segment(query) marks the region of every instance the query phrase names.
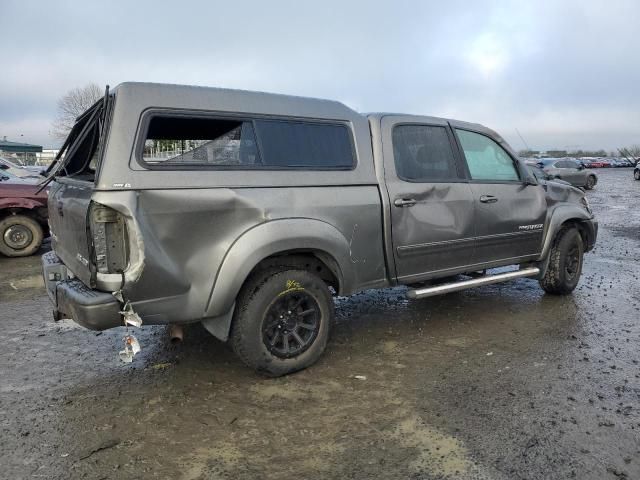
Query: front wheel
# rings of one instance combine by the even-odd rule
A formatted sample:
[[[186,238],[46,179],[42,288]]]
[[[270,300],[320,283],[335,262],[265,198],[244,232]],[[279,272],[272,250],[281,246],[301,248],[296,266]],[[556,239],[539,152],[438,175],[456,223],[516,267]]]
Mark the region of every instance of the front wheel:
[[[560,295],[565,295],[570,293],[574,290],[578,283],[581,275],[583,260],[584,246],[582,238],[579,232],[576,228],[564,228],[557,235],[551,249],[548,268],[544,276],[539,282],[542,288],[548,293]]]
[[[19,257],[33,255],[40,247],[43,240],[43,230],[39,223],[30,217],[23,215],[9,215],[0,221],[0,253],[10,257]]]
[[[634,176],[635,180],[636,180],[640,181],[640,169],[635,169],[634,172]]]
[[[270,269],[253,275],[246,283],[239,296],[230,334],[230,343],[234,351],[247,366],[266,376],[277,377],[303,369],[315,363],[323,353],[329,337],[329,332],[334,316],[334,304],[329,289],[322,279],[307,271],[290,269]]]
[[[589,175],[585,186],[586,190],[592,190],[594,187],[596,183],[596,179],[595,176],[591,175]]]

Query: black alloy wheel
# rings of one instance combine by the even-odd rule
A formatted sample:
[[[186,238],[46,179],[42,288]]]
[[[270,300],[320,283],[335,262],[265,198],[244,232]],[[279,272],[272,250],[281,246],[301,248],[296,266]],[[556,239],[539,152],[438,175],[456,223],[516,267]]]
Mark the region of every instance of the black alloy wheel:
[[[304,291],[299,292],[293,291],[276,298],[268,310],[263,321],[262,333],[264,345],[271,353],[279,358],[292,358],[306,351],[313,343],[318,334],[320,327],[320,309],[315,299]]]

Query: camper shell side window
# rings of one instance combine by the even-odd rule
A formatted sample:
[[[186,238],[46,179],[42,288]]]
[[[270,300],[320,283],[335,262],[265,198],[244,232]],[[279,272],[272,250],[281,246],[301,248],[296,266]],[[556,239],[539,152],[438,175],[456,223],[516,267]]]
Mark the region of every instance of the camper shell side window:
[[[136,157],[139,164],[148,169],[190,170],[194,169],[255,170],[353,170],[356,165],[355,147],[352,130],[347,122],[277,118],[243,117],[184,112],[151,111],[144,114],[141,126],[142,135],[137,146]]]

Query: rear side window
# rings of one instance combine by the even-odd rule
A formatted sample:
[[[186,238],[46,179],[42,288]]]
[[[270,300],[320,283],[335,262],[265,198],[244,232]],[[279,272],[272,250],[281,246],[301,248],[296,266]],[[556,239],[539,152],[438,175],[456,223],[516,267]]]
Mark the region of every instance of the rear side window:
[[[269,167],[304,167],[316,169],[348,169],[354,167],[354,160],[353,149],[348,129],[343,125],[306,123],[285,121],[258,120],[255,122],[260,144],[264,164]]]
[[[558,168],[571,168],[576,169],[580,166],[577,162],[569,160],[562,160],[564,161],[559,161],[555,163],[555,167]]]
[[[398,176],[404,180],[420,182],[458,180],[460,178],[457,170],[452,147],[446,128],[439,126],[411,125],[398,125],[393,130],[393,138],[394,160]]]
[[[286,169],[312,169],[321,170],[354,168],[355,162],[354,151],[350,131],[345,125],[278,120],[243,120],[180,116],[153,116],[149,121],[142,155],[142,159],[147,165],[171,166],[178,169],[182,166],[199,167]]]
[[[456,129],[457,134],[461,144],[472,180],[499,181],[519,181],[518,173],[512,159],[502,147],[498,143],[486,136],[476,133],[468,131]]]

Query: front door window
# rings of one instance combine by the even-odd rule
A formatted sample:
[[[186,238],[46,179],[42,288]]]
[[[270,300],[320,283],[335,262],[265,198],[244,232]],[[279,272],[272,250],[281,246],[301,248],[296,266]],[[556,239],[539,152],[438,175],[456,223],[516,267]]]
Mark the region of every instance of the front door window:
[[[517,170],[512,159],[503,148],[490,138],[480,134],[468,131],[458,129],[456,131],[462,147],[472,180],[489,181],[520,181]]]

